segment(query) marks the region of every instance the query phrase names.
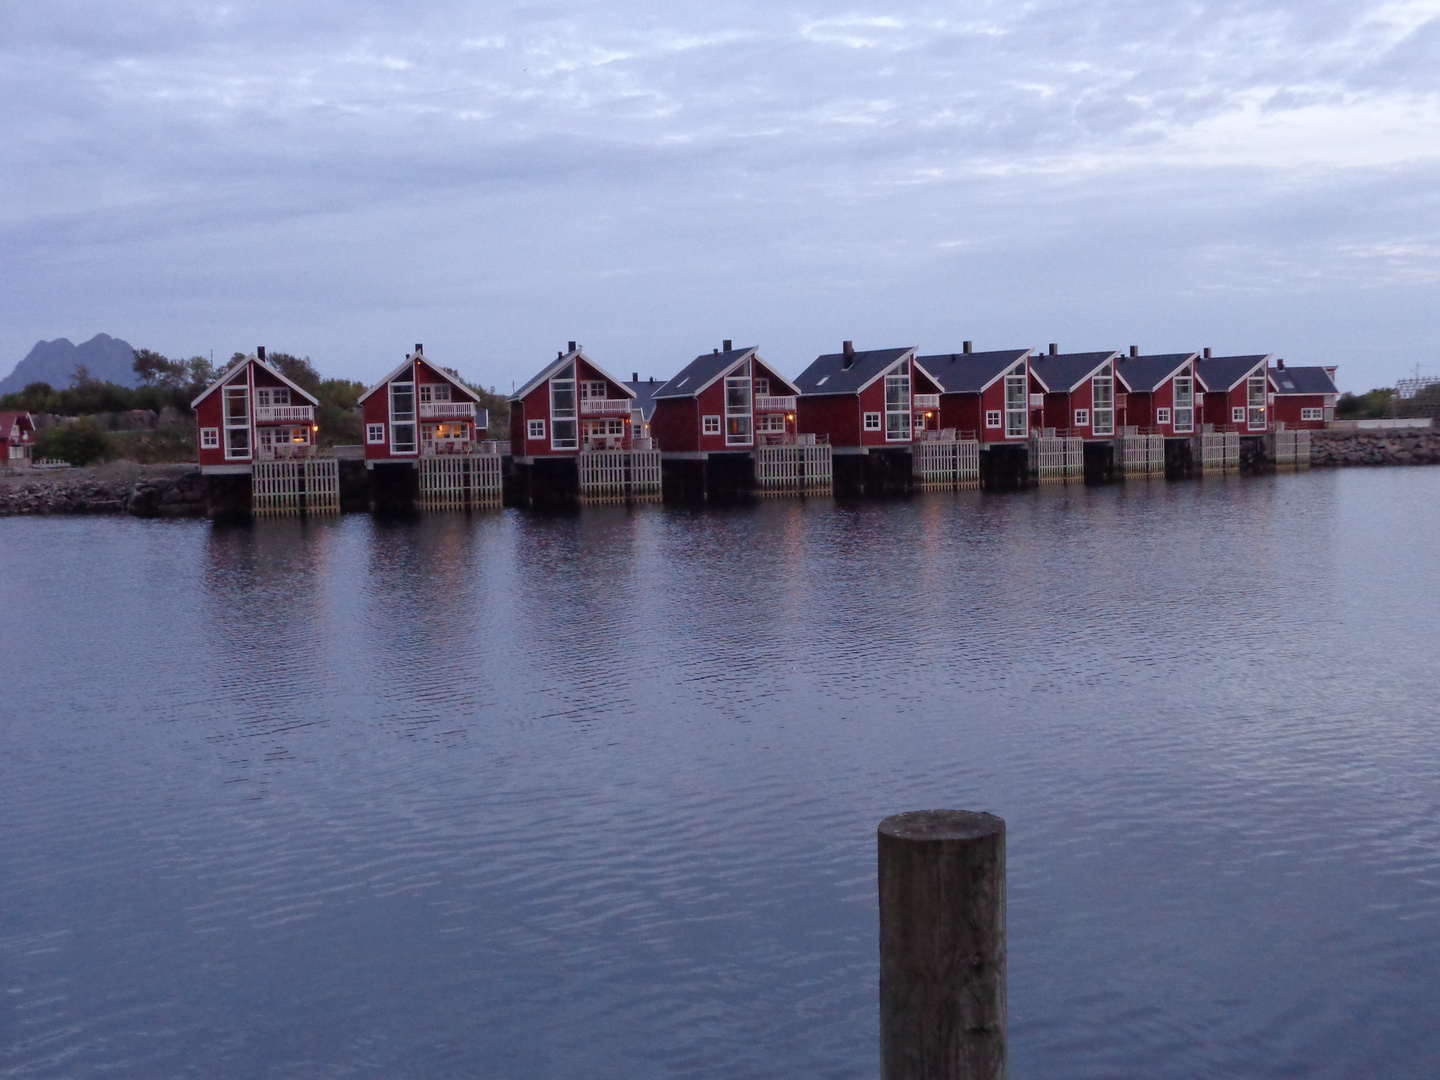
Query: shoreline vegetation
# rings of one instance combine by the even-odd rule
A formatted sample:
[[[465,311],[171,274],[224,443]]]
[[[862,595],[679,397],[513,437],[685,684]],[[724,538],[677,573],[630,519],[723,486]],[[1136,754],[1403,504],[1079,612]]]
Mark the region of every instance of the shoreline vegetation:
[[[0,516],[41,515],[127,514],[145,518],[204,517],[207,511],[206,484],[194,462],[157,464],[125,460],[55,473],[30,470],[0,477]],[[1365,467],[1440,464],[1440,429],[1399,429],[1384,431],[1313,431],[1311,468]]]

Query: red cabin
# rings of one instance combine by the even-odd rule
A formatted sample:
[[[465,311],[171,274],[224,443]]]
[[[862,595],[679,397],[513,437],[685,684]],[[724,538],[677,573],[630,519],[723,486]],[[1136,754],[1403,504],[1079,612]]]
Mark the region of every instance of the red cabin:
[[[756,347],[735,349],[725,340],[723,349],[700,355],[652,394],[654,405],[649,428],[658,448],[667,454],[694,453],[702,456],[718,452],[748,452],[757,445],[778,445],[794,441],[798,388],[759,358]]]
[[[915,359],[916,347],[857,352],[848,340],[840,353],[821,355],[794,381],[800,392],[797,402],[797,431],[826,438],[833,448],[861,452],[889,448],[908,449],[917,426],[924,426],[930,406],[915,410],[914,394],[937,396],[942,388]]]
[[[528,463],[535,458],[577,456],[582,449],[633,449],[635,392],[590,359],[573,341],[568,348],[510,398],[511,448],[517,462]]]
[[[961,353],[929,355],[917,358],[917,364],[930,374],[939,387],[936,429],[943,431],[953,430],[959,439],[974,439],[984,444],[1009,442],[1022,443],[1029,437],[1028,397],[1030,349],[1015,349],[975,353],[967,341]],[[929,404],[916,394],[918,403]]]
[[[1029,364],[1031,383],[1031,425],[1035,428],[1051,428],[1059,435],[1089,439],[1112,439],[1116,434],[1114,362],[1120,357],[1119,351],[1060,354],[1053,344],[1048,355],[1032,357]]]
[[[1334,379],[1336,366],[1286,367],[1283,358],[1273,368],[1268,370],[1272,423],[1283,423],[1286,430],[1320,429],[1334,419],[1334,410],[1339,394]]]
[[[1164,354],[1141,356],[1133,347],[1130,355],[1115,362],[1115,375],[1119,391],[1116,400],[1120,426],[1136,427],[1144,434],[1157,434],[1167,438],[1191,436],[1196,430],[1196,403],[1195,364],[1199,357],[1198,353]]]
[[[359,398],[363,413],[367,468],[382,462],[415,464],[422,457],[450,454],[469,454],[488,432],[488,411],[478,407],[479,396],[455,375],[431,363],[423,354],[423,345],[417,343],[414,353]]]
[[[192,402],[198,429],[199,460],[202,474],[250,474],[255,461],[293,460],[314,456],[315,447],[317,399],[266,363],[263,345],[253,354],[229,368]]]
[[[28,468],[32,463],[36,429],[33,418],[27,411],[2,411],[0,415],[0,468]]]
[[[1216,431],[1234,431],[1243,434],[1261,435],[1269,430],[1267,402],[1269,354],[1263,355],[1211,357],[1208,349],[1195,366],[1197,385],[1203,393],[1202,423],[1212,425]]]

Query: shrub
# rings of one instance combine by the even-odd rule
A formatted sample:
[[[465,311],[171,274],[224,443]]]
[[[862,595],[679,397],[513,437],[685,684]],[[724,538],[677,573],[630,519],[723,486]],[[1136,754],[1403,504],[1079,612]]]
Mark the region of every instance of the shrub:
[[[74,466],[83,466],[105,456],[108,444],[105,434],[87,417],[74,422],[43,429],[37,433],[35,452],[37,458],[63,460]]]

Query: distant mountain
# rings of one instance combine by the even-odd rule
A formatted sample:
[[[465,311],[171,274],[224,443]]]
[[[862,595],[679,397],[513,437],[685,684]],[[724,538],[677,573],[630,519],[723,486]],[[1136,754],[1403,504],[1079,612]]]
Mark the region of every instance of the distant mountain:
[[[132,387],[140,383],[133,370],[133,350],[129,343],[101,333],[78,346],[65,338],[37,342],[26,357],[17,364],[13,372],[0,381],[0,394],[20,391],[30,383],[45,382],[57,389],[68,388],[77,365],[84,365],[92,378]]]

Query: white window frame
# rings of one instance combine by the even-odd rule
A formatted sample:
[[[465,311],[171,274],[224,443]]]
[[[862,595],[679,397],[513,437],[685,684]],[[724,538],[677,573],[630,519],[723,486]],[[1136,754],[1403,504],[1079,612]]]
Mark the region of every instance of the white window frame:
[[[1016,366],[1004,379],[1005,431],[1006,438],[1026,438],[1029,433],[1029,402],[1028,381],[1024,363]]]
[[[1300,420],[1303,422],[1315,422],[1324,420],[1324,409],[1313,407],[1302,407],[1300,411]]]
[[[866,431],[878,431],[882,430],[882,414],[879,412],[865,412],[863,416],[863,429]]]
[[[573,362],[549,380],[551,448],[555,450],[577,450],[580,445],[578,414],[579,407],[577,396],[579,389],[575,376]]]
[[[727,377],[724,381],[725,407],[725,433],[727,446],[750,446],[753,442],[753,403],[751,378],[747,364],[740,369],[745,373]]]
[[[417,408],[415,382],[406,380],[396,380],[387,387],[388,403],[390,453],[400,455],[418,454],[420,448],[418,438],[419,433],[416,423]],[[408,397],[408,409],[404,402]]]
[[[1172,397],[1174,402],[1173,429],[1178,434],[1193,432],[1194,422],[1194,391],[1193,378],[1187,375],[1176,377],[1173,381]]]
[[[1091,380],[1091,396],[1092,404],[1090,429],[1093,435],[1102,436],[1113,435],[1115,406],[1114,379],[1110,365],[1106,364],[1098,375]]]
[[[1156,412],[1156,425],[1169,425],[1171,422],[1171,409],[1166,407],[1157,407]]]
[[[201,449],[212,450],[219,449],[220,443],[220,429],[217,427],[206,427],[201,429],[200,434],[200,443]]]
[[[366,425],[366,439],[367,445],[384,445],[386,442],[386,425],[383,423],[371,423]]]
[[[1002,429],[1004,425],[1002,410],[987,410],[985,414],[985,427],[988,429]]]
[[[718,415],[707,415],[702,418],[702,432],[706,435],[720,435],[722,432],[722,417]]]
[[[420,403],[448,402],[452,400],[451,394],[452,386],[448,383],[422,383],[418,385]]]
[[[285,407],[291,404],[290,392],[288,388],[282,387],[256,387],[256,404],[258,408],[275,407]]]
[[[769,381],[768,377],[756,377],[754,380],[754,394],[758,397],[770,396]]]
[[[606,400],[608,396],[608,388],[604,379],[597,380],[584,380],[579,383],[579,390],[580,400]]]
[[[908,442],[913,440],[913,414],[909,363],[900,364],[894,374],[889,374],[884,377],[885,433],[887,442]]]
[[[1233,406],[1231,410],[1232,418],[1232,423],[1240,424],[1245,422],[1245,408],[1241,406]]]
[[[251,459],[253,452],[251,427],[250,390],[249,382],[228,384],[222,388],[222,422],[224,429],[224,455],[227,460],[238,460]],[[241,403],[243,415],[231,414],[230,402]]]
[[[762,433],[782,433],[786,431],[786,416],[782,413],[766,413],[759,416],[758,430]]]
[[[1250,376],[1247,380],[1247,427],[1252,431],[1264,429],[1266,425],[1267,377],[1264,373]]]
[[[1074,412],[1074,422],[1073,426],[1076,428],[1083,428],[1088,426],[1090,421],[1090,409],[1076,409]]]
[[[543,419],[532,419],[527,421],[527,439],[530,441],[544,441],[546,438],[546,421]]]

